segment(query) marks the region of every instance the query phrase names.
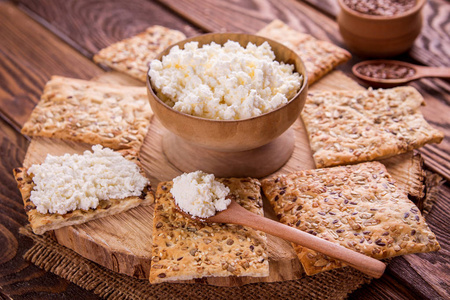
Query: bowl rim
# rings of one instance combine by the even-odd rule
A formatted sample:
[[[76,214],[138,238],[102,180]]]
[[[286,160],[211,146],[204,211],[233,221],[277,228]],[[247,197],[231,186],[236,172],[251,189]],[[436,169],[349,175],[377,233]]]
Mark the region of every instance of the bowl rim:
[[[168,105],[157,96],[153,89],[149,74],[150,66],[147,72],[146,77],[146,81],[147,89],[152,95],[154,99],[165,107],[175,113],[185,117],[203,121],[210,121],[218,123],[231,123],[249,121],[265,117],[266,115],[271,114],[286,107],[291,103],[293,99],[297,98],[308,86],[308,75],[306,71],[306,67],[302,59],[295,51],[288,47],[276,41],[262,36],[244,33],[228,32],[222,33],[210,33],[198,35],[185,39],[169,46],[160,52],[154,59],[162,60],[162,53],[166,52],[169,49],[182,43],[185,44],[196,39],[200,37],[226,34],[235,35],[251,36],[265,39],[266,40],[285,48],[294,53],[299,59],[306,73],[302,74],[298,70],[294,70],[302,76],[302,83],[299,89],[296,94],[289,99],[287,103],[275,109],[265,113],[258,116],[254,116],[249,118],[232,120],[212,119],[196,116],[185,113],[179,111],[174,109]]]
[[[373,15],[365,14],[354,10],[349,7],[343,2],[345,0],[338,0],[338,3],[341,9],[352,15],[363,19],[374,20],[381,20],[379,21],[388,20],[395,20],[407,17],[411,15],[415,14],[422,9],[426,2],[426,0],[416,0],[414,7],[402,13],[391,16],[387,16]]]

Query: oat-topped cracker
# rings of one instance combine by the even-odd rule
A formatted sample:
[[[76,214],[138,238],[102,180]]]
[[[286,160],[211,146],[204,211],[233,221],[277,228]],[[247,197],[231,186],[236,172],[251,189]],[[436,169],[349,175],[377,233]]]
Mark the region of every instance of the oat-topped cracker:
[[[29,119],[22,128],[22,133],[31,136],[39,136],[64,139],[91,144],[99,144],[114,149],[120,149],[131,148],[139,150],[147,133],[151,118],[153,114],[148,101],[145,87],[132,87],[108,84],[69,78],[54,76],[46,85],[40,101],[33,111]]]
[[[398,87],[391,89],[387,89],[352,91],[322,91],[309,93],[303,110],[301,114],[307,130],[314,159],[317,167],[323,167],[362,162],[389,157],[418,148],[428,143],[439,143],[444,138],[443,133],[431,127],[424,118],[419,109],[424,103],[424,99],[417,90],[412,87]]]
[[[150,61],[154,59],[158,53],[162,52],[165,48],[186,38],[182,32],[164,27],[155,25],[146,29],[144,32],[130,38],[120,41],[101,50],[94,56],[94,61],[105,65],[118,71],[123,72],[144,82],[145,83]]]
[[[196,222],[185,216],[176,209],[174,199],[170,191],[173,185],[172,181],[159,183],[156,195],[153,223],[153,230],[152,261],[149,278],[151,283],[180,280],[187,280],[209,276],[223,277],[228,276],[241,276],[264,277],[269,276],[269,270],[266,237],[265,233],[238,225]],[[262,201],[259,180],[247,178],[216,179],[227,186],[238,203],[250,211],[259,215],[263,215]]]
[[[311,35],[299,32],[293,29],[286,24],[279,20],[275,20],[269,24],[256,34],[279,42],[290,48],[300,56],[305,65],[308,74],[308,83],[311,85],[329,72],[337,66],[345,62],[351,58],[351,54],[347,51],[329,42],[318,40]]]
[[[392,177],[388,174],[384,165],[378,162],[370,162],[356,165],[301,171],[285,175],[281,175],[262,181],[263,190],[281,222],[337,244],[378,259],[413,253],[435,251],[441,249],[435,236],[428,227],[419,210],[396,185]],[[344,266],[341,262],[309,249],[293,244],[295,250],[307,274],[310,275]]]

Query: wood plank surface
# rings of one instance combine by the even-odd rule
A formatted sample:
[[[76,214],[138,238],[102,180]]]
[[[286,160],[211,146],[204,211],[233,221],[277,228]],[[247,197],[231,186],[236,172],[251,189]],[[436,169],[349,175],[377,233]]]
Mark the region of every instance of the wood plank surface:
[[[421,108],[421,110],[426,120],[433,126],[444,132],[444,140],[439,144],[426,145],[420,149],[420,153],[422,154],[426,164],[429,168],[443,176],[448,181],[450,181],[450,107],[450,84],[444,88],[440,88],[436,85],[440,80],[424,79],[419,82],[412,83],[411,85],[418,89],[424,97],[426,105]]]
[[[422,31],[411,50],[407,54],[398,56],[397,59],[439,67],[446,66],[450,66],[450,35],[448,31],[448,27],[450,18],[450,7],[449,3],[443,0],[429,0],[424,7],[423,12],[423,24]],[[450,180],[450,122],[446,115],[441,112],[450,110],[450,80],[433,79],[423,79],[411,84],[420,90],[424,97],[427,104],[422,110],[425,117],[430,123],[437,127],[445,133],[445,140],[439,145],[428,145],[420,150],[428,167],[444,176],[448,180]],[[310,5],[319,9],[334,18],[338,15],[340,9],[336,0],[306,0]],[[354,58],[351,63],[356,60]],[[361,59],[356,57],[357,60]]]
[[[337,24],[330,18],[320,13],[310,6],[300,1],[292,0],[276,0],[248,1],[240,0],[229,2],[214,0],[204,0],[201,4],[195,1],[157,0],[172,9],[188,20],[196,24],[202,28],[210,32],[221,32],[225,31],[234,32],[255,33],[269,23],[274,19],[279,19],[288,24],[292,27],[302,32],[310,33],[317,38],[330,41],[338,45],[343,45],[342,39],[337,32]]]
[[[51,74],[56,74],[84,78],[96,76],[86,64],[83,68],[72,68],[63,61],[57,60],[48,67],[46,61],[54,62],[54,56],[58,57],[58,50],[46,49],[46,44],[58,47],[59,40],[35,23],[26,19],[19,11],[10,11],[12,6],[0,0],[0,80],[1,118],[14,125],[16,129],[22,124],[34,104],[26,104],[28,98],[32,99],[29,103],[35,103],[39,97],[41,89]],[[109,9],[101,9],[105,1],[98,1],[94,11],[84,9],[85,4],[93,2],[84,0],[53,2],[49,1],[15,1],[24,4],[20,7],[56,34],[88,58],[97,48],[140,31],[133,26],[145,26],[137,24],[142,21],[161,24],[168,16],[155,14],[150,21],[141,15],[138,22],[130,19],[126,11],[134,8],[121,6],[121,10],[111,14]],[[230,20],[219,23],[229,27],[208,30],[224,30],[233,26],[235,21],[240,27],[260,29],[273,17],[277,17],[320,38],[332,40],[336,44],[341,43],[336,24],[326,22],[326,18],[318,17],[314,5],[334,3],[334,0],[306,0],[310,3],[315,2],[305,14],[298,14],[298,9],[290,9],[291,1],[285,1],[272,5],[270,1],[249,1],[237,0],[232,2],[234,9],[232,14],[221,12],[229,6],[215,1],[203,1],[193,7],[207,16],[202,18],[219,19],[225,16]],[[43,272],[36,268],[28,273],[33,267],[18,259],[25,250],[20,250],[22,244],[26,247],[32,246],[28,239],[16,237],[19,247],[16,257],[0,265],[0,297],[11,298],[65,298],[70,297],[90,299],[90,293],[80,294],[74,291],[73,286],[51,274]],[[422,263],[414,258],[410,262],[403,258],[397,258],[394,263],[401,262],[399,270],[393,270],[394,264],[389,267],[386,275],[352,294],[350,299],[379,299],[383,298],[398,299],[444,299],[449,297],[435,296],[440,294],[438,287],[427,284],[441,278],[441,284],[448,284],[448,272],[443,275],[425,270],[414,270]],[[430,65],[443,65],[450,57],[448,53],[448,3],[443,0],[429,0],[426,21],[432,30],[423,35],[428,39],[415,45],[410,54],[417,61],[423,61]],[[448,111],[449,81],[426,79],[418,82],[420,90],[438,101],[438,106],[428,105],[423,110],[427,119],[432,120]],[[428,222],[433,229],[438,228],[438,242],[449,241],[448,219],[450,189],[447,183],[436,202],[444,207],[438,211],[432,210]],[[448,177],[449,148],[427,146],[421,149],[428,166]],[[95,29],[91,31],[101,31],[101,43],[89,40],[89,35],[81,35],[87,24]],[[0,211],[1,225],[8,228],[12,218]],[[193,19],[190,25],[180,18],[175,18],[175,22],[180,22],[194,28],[197,23],[202,24],[201,20]],[[16,204],[5,212],[17,211],[24,218],[23,209]],[[2,146],[2,157],[13,157],[8,147]],[[4,194],[5,179],[12,174],[5,174],[2,178],[1,193]],[[351,62],[340,69],[349,71],[349,66],[360,59],[355,57]],[[444,258],[448,259],[449,248],[447,243],[443,251]],[[438,125],[448,128],[448,124],[440,120]],[[1,241],[9,245],[10,239],[1,237]],[[11,112],[3,107],[12,102]],[[74,32],[79,36],[79,41],[71,37]],[[9,125],[1,121],[2,130]],[[74,51],[68,56],[69,62],[72,55],[79,55]],[[18,42],[13,48],[6,44]],[[45,56],[41,48],[51,54]],[[114,6],[116,1],[111,1],[107,4]],[[298,2],[297,6],[304,7],[304,3]],[[412,60],[407,56],[401,56],[406,60]],[[124,28],[117,28],[118,24],[122,24]],[[8,140],[7,145],[16,143]],[[173,29],[175,25],[165,24]],[[15,109],[18,103],[22,109]],[[444,143],[448,143],[448,133]],[[12,160],[20,162],[20,157]],[[318,20],[313,23],[307,19]],[[6,269],[14,271],[4,273]],[[8,50],[16,49],[17,53]],[[27,43],[31,41],[33,48]],[[10,133],[15,131],[9,127]],[[208,10],[202,10],[205,6]],[[8,102],[4,102],[5,96]]]
[[[428,0],[423,10],[423,24],[422,31],[409,53],[410,56],[418,62],[431,66],[450,66],[450,36],[447,28],[450,17],[450,5],[448,5],[448,1],[442,0]],[[336,18],[340,10],[339,6],[336,0],[304,0],[309,4],[330,16]]]
[[[17,0],[21,7],[62,38],[89,57],[103,47],[141,31],[150,24],[160,24],[183,31],[189,36],[200,33],[199,28],[209,32],[232,31],[254,33],[275,18],[279,18],[297,30],[309,33],[320,39],[328,40],[340,46],[345,47],[338,30],[335,20],[315,10],[316,5],[323,10],[327,7],[331,7],[328,11],[333,17],[337,14],[335,0],[322,1],[320,5],[315,1],[310,1],[309,4],[294,0],[286,0],[276,1],[272,0],[256,1],[240,0],[229,2],[214,0],[196,1],[158,0],[159,4],[143,0],[134,0],[128,5],[116,0],[112,1],[101,0],[65,1],[50,4],[50,0],[33,1],[29,0]],[[426,100],[431,103],[423,111],[426,119],[445,133],[446,139],[440,144],[425,147],[423,152],[426,165],[450,181],[450,130],[450,126],[445,119],[435,120],[435,111],[443,111],[449,107],[450,82],[438,79],[423,79],[412,85],[423,91],[427,91]],[[413,58],[432,65],[445,65],[450,52],[450,38],[445,29],[450,12],[450,5],[444,5],[442,0],[432,0],[424,9],[425,21],[423,32],[412,52],[421,52]],[[350,62],[338,68],[349,72],[353,64],[362,59],[355,56]],[[95,19],[90,11],[99,7],[106,7]],[[184,21],[171,13],[168,9],[183,17]],[[408,60],[408,56],[404,55],[398,59]],[[92,24],[89,28],[82,24]],[[190,21],[191,25],[184,20]]]
[[[116,0],[110,1],[106,0],[84,1],[73,0],[61,1],[44,0],[40,1],[28,0],[16,0],[20,8],[24,10],[50,30],[72,45],[82,53],[90,58],[101,49],[117,41],[127,38],[145,30],[149,26],[157,24],[184,32],[188,37],[200,33],[199,29],[181,19],[161,5],[152,1],[136,0],[120,1]]]
[[[0,82],[0,114],[18,128],[25,122],[38,100],[45,84],[52,75],[59,75],[85,79],[102,74],[103,70],[34,21],[14,6],[8,3],[0,3]]]
[[[450,299],[449,281],[450,259],[450,236],[448,211],[450,210],[450,186],[447,184],[440,187],[439,198],[435,203],[431,211],[426,217],[427,222],[432,230],[437,236],[442,249],[431,256],[427,253],[406,255],[399,259],[394,259],[389,263],[384,276],[380,279],[373,280],[366,289],[366,286],[350,295],[349,299]],[[396,293],[391,292],[396,289]]]
[[[340,46],[345,47],[334,19],[317,11],[314,6],[319,4],[313,1],[309,4],[294,0],[272,0],[256,1],[240,0],[229,2],[214,0],[196,1],[158,0],[159,4],[143,0],[134,0],[128,5],[116,0],[112,1],[101,0],[65,1],[50,4],[49,0],[34,1],[28,0],[17,0],[20,6],[63,39],[71,44],[82,53],[90,57],[100,49],[112,43],[137,33],[152,24],[160,24],[183,31],[189,36],[200,33],[199,27],[208,32],[233,31],[252,33],[256,32],[276,17],[298,30],[309,33],[317,38],[330,41]],[[438,79],[423,79],[412,85],[423,91],[427,91],[426,99],[432,103],[423,109],[424,117],[445,133],[446,138],[441,144],[428,146],[423,151],[426,165],[450,181],[450,130],[450,126],[445,119],[436,120],[434,110],[449,109],[450,82]],[[450,16],[450,5],[443,5],[441,0],[433,0],[424,11],[426,21],[422,34],[415,46],[424,58],[413,57],[419,61],[425,61],[431,65],[444,65],[450,50],[450,36],[445,32],[446,18]],[[350,62],[338,68],[349,72],[353,64],[362,59],[355,56]],[[106,7],[96,19],[89,11],[100,7]],[[318,7],[332,7],[336,4],[326,0]],[[168,8],[185,19],[179,19]],[[398,58],[404,60],[408,57],[404,55]],[[337,13],[331,8],[332,17]],[[89,28],[81,24],[92,24]],[[442,8],[436,13],[437,7]],[[131,23],[129,16],[133,16]]]
[[[80,225],[67,227],[55,230],[55,235],[58,242],[83,256],[112,270],[142,279],[148,278],[151,258],[152,225],[153,206],[149,207],[139,207],[121,214],[96,220]],[[203,279],[207,284],[225,286],[238,286],[254,282],[269,282],[298,279],[304,276],[302,268],[290,244],[281,239],[268,236],[268,249],[270,268],[270,276],[266,278],[214,278],[208,277]],[[153,186],[162,181],[170,180],[183,173],[173,167],[167,160],[162,151],[162,141],[167,132],[156,118],[152,118],[149,132],[140,151],[141,155],[141,162]],[[414,197],[421,197],[423,189],[421,164],[416,161],[411,152],[382,161],[393,176],[402,190]],[[33,138],[22,165],[27,168],[36,163],[42,163],[48,153],[58,156],[68,153],[80,153],[92,147],[89,145],[54,139],[37,137]],[[275,173],[288,173],[303,169],[311,169],[315,167],[309,145],[307,134],[300,117],[291,127],[295,133],[295,149],[287,164]],[[334,71],[323,78],[309,90],[331,90],[338,86],[344,89],[364,89],[340,71]],[[96,79],[103,82],[136,84],[135,80],[127,81],[129,77],[114,73],[110,76],[107,72]],[[266,204],[265,216],[273,219],[277,219],[270,206]]]
[[[99,299],[95,295],[53,274],[44,271],[24,260],[22,256],[33,244],[32,240],[19,234],[19,228],[27,224],[27,218],[24,212],[21,198],[17,191],[17,186],[12,174],[12,169],[23,161],[28,143],[26,139],[10,126],[0,119],[0,153],[2,157],[0,167],[0,212],[0,299],[53,299],[66,297],[78,299]]]
[[[158,0],[187,19],[208,31],[238,31],[250,33],[255,33],[273,19],[277,18],[283,21],[293,28],[310,34],[320,39],[329,41],[346,48],[340,36],[337,24],[334,20],[324,15],[301,1],[288,0],[242,1],[236,1],[232,3],[225,3],[221,1],[211,0],[202,1],[201,5],[194,1]],[[435,112],[450,111],[450,105],[450,82],[438,79],[422,79],[412,85],[422,91],[426,91],[425,97],[428,105],[422,109],[426,119],[445,134],[445,139],[440,145],[428,145],[424,154],[425,162],[427,166],[443,175],[446,179],[450,180],[450,131],[450,124],[444,114]],[[440,26],[432,29],[434,38],[443,43],[437,47],[433,47],[427,51],[438,56],[442,55],[446,56],[450,50],[450,43],[445,37],[440,40],[440,35],[445,35],[445,21],[442,25],[439,17]],[[362,60],[355,55],[350,62],[339,68],[349,72],[353,64]],[[427,22],[435,24],[436,20],[430,18]],[[445,8],[443,14],[450,17],[450,10],[447,14]],[[434,61],[434,64],[440,65],[438,61]],[[435,116],[443,116],[438,118]]]
[[[101,69],[43,28],[14,6],[3,0],[0,5],[0,154],[2,158],[0,166],[0,239],[0,286],[0,299],[53,299],[66,297],[78,299],[99,299],[95,295],[51,273],[47,273],[26,261],[21,257],[32,245],[32,240],[18,234],[19,228],[28,222],[24,212],[21,198],[17,191],[17,186],[12,174],[12,169],[22,162],[28,145],[27,139],[17,132],[26,119],[37,101],[45,83],[52,74],[57,74],[87,78],[102,73]],[[82,68],[72,68],[74,64]]]

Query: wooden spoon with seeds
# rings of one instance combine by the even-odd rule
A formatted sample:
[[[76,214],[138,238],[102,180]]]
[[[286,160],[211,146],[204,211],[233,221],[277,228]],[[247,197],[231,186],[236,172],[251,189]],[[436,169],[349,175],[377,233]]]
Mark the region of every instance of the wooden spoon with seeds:
[[[405,62],[393,60],[368,60],[356,64],[351,68],[354,75],[375,87],[387,88],[397,86],[408,82],[414,80],[425,77],[433,77],[450,78],[450,68],[446,67],[428,67],[416,65]]]
[[[214,216],[203,219],[192,216],[183,211],[182,214],[194,220],[209,223],[226,223],[247,226],[287,240],[297,244],[322,253],[339,260],[366,274],[375,278],[380,278],[385,270],[385,264],[380,261],[317,237],[297,229],[258,215],[250,212],[241,206],[234,200],[232,199],[227,209],[216,213]]]

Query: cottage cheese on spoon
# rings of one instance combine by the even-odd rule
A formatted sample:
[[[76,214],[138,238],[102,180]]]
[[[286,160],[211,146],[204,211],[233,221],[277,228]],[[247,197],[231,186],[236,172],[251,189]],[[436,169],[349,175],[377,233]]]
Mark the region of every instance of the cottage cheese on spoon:
[[[255,117],[276,109],[286,104],[299,90],[303,77],[294,71],[294,66],[275,61],[275,56],[269,44],[266,42],[259,46],[249,43],[246,48],[240,46],[239,42],[229,41],[222,46],[213,42],[200,48],[197,42],[188,42],[182,51],[177,45],[171,49],[169,54],[163,57],[162,61],[153,60],[150,65],[149,75],[158,97],[168,105],[181,112],[192,115],[210,119],[233,120]]]
[[[173,179],[173,186],[170,192],[171,192],[174,197],[176,203],[180,209],[194,217],[207,218],[215,215],[217,211],[225,210],[232,200],[226,198],[230,191],[230,189],[223,184],[215,180],[214,174],[208,174],[201,171],[196,171],[191,173],[185,173]]]

